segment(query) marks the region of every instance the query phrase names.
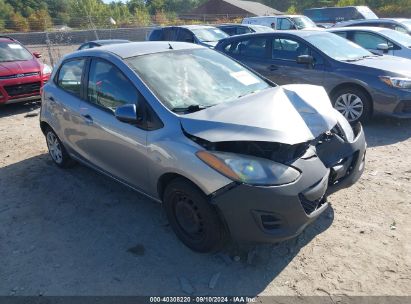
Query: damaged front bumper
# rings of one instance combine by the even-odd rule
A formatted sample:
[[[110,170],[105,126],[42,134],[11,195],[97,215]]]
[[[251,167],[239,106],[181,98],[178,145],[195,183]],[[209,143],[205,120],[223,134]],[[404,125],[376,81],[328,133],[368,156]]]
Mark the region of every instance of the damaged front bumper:
[[[328,207],[327,195],[352,185],[360,178],[364,170],[366,143],[362,127],[359,125],[354,128],[355,139],[351,142],[344,141],[340,136],[334,136],[328,140],[319,142],[313,150],[309,149],[306,154],[289,165],[301,171],[300,177],[293,183],[279,186],[256,186],[244,184],[234,184],[218,191],[212,196],[212,202],[220,212],[233,238],[240,241],[277,242],[292,238],[298,235]]]

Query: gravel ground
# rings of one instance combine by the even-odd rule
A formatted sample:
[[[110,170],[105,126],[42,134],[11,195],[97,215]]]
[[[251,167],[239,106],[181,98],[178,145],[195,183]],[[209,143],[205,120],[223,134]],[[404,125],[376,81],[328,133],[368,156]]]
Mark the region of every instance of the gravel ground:
[[[181,295],[187,293],[204,295],[411,295],[411,228],[410,221],[411,199],[411,122],[379,118],[366,125],[368,145],[366,172],[357,184],[330,197],[331,208],[297,238],[277,245],[260,245],[256,247],[228,246],[222,253],[215,255],[203,255],[192,252],[179,242],[165,220],[160,206],[123,186],[81,165],[68,170],[56,168],[47,154],[45,141],[38,125],[38,104],[4,106],[0,111],[0,295]]]

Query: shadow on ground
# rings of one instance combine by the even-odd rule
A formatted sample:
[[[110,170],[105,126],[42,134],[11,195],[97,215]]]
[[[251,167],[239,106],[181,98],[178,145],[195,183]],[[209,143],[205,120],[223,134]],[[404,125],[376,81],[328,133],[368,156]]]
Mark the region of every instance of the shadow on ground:
[[[248,251],[244,248],[226,248],[226,252],[214,255],[203,255],[192,252],[180,243],[164,219],[160,205],[145,198],[123,186],[80,165],[68,170],[62,170],[53,165],[48,155],[43,154],[0,169],[0,231],[2,266],[0,273],[0,295],[182,295],[187,288],[193,288],[194,295],[242,295],[255,296],[264,290],[268,284],[274,280],[306,244],[329,227],[334,219],[332,207],[297,238],[277,245],[260,245],[255,248],[255,257],[247,262]],[[210,279],[219,272],[220,276],[214,289],[209,288]],[[242,257],[238,263],[232,260],[233,254]],[[188,287],[181,284],[182,277],[190,283]]]
[[[0,118],[2,118],[16,115],[24,113],[28,113],[35,110],[39,109],[41,104],[38,100],[33,102],[24,103],[12,104],[0,105]]]
[[[371,121],[365,124],[364,128],[367,141],[369,147],[373,147],[390,145],[398,143],[407,140],[411,137],[411,119],[406,119],[402,120],[393,118],[385,117],[374,117]]]

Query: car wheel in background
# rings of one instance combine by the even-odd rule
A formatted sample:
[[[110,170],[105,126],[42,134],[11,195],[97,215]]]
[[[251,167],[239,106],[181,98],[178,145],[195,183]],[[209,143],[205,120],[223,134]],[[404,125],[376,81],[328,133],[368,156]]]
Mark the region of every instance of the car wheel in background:
[[[332,100],[334,108],[340,112],[349,122],[353,124],[359,122],[363,122],[367,121],[370,117],[372,111],[371,102],[367,94],[363,90],[356,88],[351,88],[348,87],[337,90],[333,95]]]
[[[66,151],[63,145],[58,137],[55,133],[51,128],[47,128],[45,132],[46,140],[48,148],[49,153],[54,163],[60,167],[64,168],[72,166],[74,162],[70,157]]]
[[[224,244],[226,239],[226,230],[217,212],[209,202],[204,194],[190,182],[182,178],[178,178],[171,181],[165,189],[163,201],[167,216],[171,226],[178,237],[186,246],[195,251],[205,253],[210,252],[214,252],[221,248]]]

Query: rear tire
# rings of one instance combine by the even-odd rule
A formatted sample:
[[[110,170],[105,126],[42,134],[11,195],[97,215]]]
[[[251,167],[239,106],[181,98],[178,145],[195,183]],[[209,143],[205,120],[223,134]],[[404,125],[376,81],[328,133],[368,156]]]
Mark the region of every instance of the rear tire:
[[[166,187],[163,200],[166,213],[171,226],[179,239],[188,247],[194,251],[202,253],[214,252],[222,248],[226,240],[226,230],[217,212],[207,199],[205,195],[195,186],[190,182],[182,178],[178,178],[171,181]]]
[[[45,130],[45,135],[49,153],[54,163],[58,166],[62,168],[67,168],[72,166],[76,163],[71,159],[64,147],[62,143],[54,131],[49,127]]]
[[[340,112],[352,125],[358,122],[365,122],[369,120],[371,116],[372,112],[372,102],[367,94],[361,89],[354,87],[346,87],[336,91],[332,96],[332,100],[334,108]]]

